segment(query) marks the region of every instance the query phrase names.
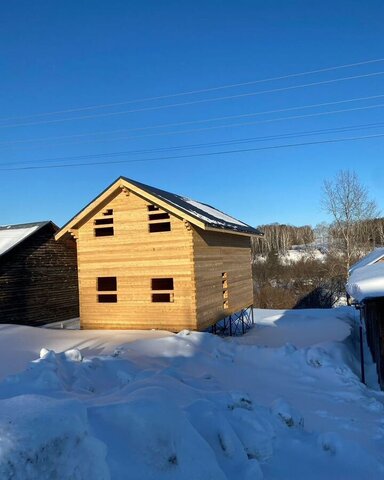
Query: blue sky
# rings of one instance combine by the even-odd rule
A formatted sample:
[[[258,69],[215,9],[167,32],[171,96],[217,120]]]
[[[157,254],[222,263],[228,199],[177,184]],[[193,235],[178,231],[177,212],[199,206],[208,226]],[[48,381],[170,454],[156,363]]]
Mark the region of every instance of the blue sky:
[[[0,165],[0,224],[50,219],[62,225],[118,176],[122,175],[209,203],[253,225],[275,222],[313,225],[327,218],[320,208],[322,180],[334,177],[339,169],[354,169],[384,212],[383,136],[368,140],[195,157],[189,155],[384,133],[383,127],[311,136],[185,149],[189,145],[298,133],[381,122],[384,109],[379,107],[364,108],[384,103],[382,98],[342,103],[335,106],[314,107],[282,113],[259,114],[266,111],[286,109],[384,94],[384,62],[199,94],[44,116],[38,114],[122,102],[268,78],[384,57],[384,4],[380,1],[221,1],[64,1],[14,0],[0,5]],[[169,104],[203,100],[374,73],[379,75],[308,87],[217,101],[165,108]],[[8,170],[4,168],[127,160],[131,163],[92,165],[70,168]],[[163,127],[158,125],[200,121],[220,117],[255,113],[254,117]],[[364,109],[323,115],[317,113],[357,107]],[[282,116],[317,114],[299,119],[276,120]],[[138,152],[136,151],[184,147],[176,151]],[[260,121],[254,125],[226,126],[252,121]],[[110,153],[135,151],[116,157]],[[177,155],[184,158],[153,160]],[[120,113],[127,110],[143,110],[129,113]],[[86,155],[85,160],[71,158]],[[87,115],[93,118],[75,119]],[[102,154],[106,157],[88,157]]]

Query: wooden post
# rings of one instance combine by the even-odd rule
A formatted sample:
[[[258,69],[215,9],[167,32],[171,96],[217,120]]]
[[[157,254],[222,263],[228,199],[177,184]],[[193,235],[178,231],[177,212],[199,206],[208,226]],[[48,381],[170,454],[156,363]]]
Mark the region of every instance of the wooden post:
[[[365,377],[364,357],[364,353],[363,336],[363,329],[362,325],[361,316],[360,317],[359,333],[360,339],[360,352],[361,372],[361,380],[363,384],[366,384]]]

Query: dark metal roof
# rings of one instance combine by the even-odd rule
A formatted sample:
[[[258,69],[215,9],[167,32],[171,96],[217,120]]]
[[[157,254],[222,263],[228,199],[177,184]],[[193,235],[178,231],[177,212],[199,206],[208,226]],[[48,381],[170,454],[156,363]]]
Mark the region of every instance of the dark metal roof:
[[[264,235],[261,231],[245,223],[240,221],[233,217],[209,205],[172,193],[150,186],[141,183],[130,179],[126,177],[119,177],[122,179],[136,186],[142,190],[158,198],[175,207],[182,212],[184,212],[198,220],[213,228],[228,230],[241,233],[247,233],[251,235]]]

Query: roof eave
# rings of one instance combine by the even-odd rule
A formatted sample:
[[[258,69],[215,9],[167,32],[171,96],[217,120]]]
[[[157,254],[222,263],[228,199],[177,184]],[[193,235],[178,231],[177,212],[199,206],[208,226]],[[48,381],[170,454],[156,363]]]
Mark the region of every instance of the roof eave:
[[[94,199],[59,230],[55,235],[55,239],[58,240],[70,234],[71,230],[76,229],[84,217],[88,215],[104,201],[114,194],[116,190],[126,188],[139,196],[145,200],[155,204],[159,206],[166,211],[172,213],[178,217],[189,222],[194,225],[204,230],[232,234],[247,236],[262,236],[262,234],[248,232],[225,228],[219,228],[213,227],[203,221],[200,221],[183,210],[178,208],[170,203],[148,192],[133,184],[127,179],[124,177],[120,177],[108,187],[98,196]]]

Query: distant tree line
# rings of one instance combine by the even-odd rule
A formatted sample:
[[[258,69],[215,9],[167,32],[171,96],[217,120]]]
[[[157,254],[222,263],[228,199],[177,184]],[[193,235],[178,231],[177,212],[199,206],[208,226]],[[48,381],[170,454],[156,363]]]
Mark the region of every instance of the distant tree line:
[[[343,233],[335,224],[322,223],[313,228],[309,226],[294,226],[274,223],[270,225],[262,225],[257,227],[264,233],[264,237],[253,239],[253,259],[255,294],[255,304],[262,308],[307,308],[330,307],[345,293],[345,285],[347,278],[345,255],[343,251],[345,240]],[[348,265],[352,264],[377,246],[384,246],[384,218],[375,218],[354,223],[349,232],[350,238],[350,252]],[[301,260],[289,262],[283,262],[282,257],[294,247],[304,253]],[[319,259],[315,251],[321,251],[325,256]]]
[[[284,252],[292,248],[293,245],[299,245],[312,243],[314,240],[314,230],[310,225],[298,227],[284,224],[273,223],[268,225],[261,225],[257,228],[264,233],[263,238],[254,238],[254,253],[262,255],[268,255],[271,251]]]

